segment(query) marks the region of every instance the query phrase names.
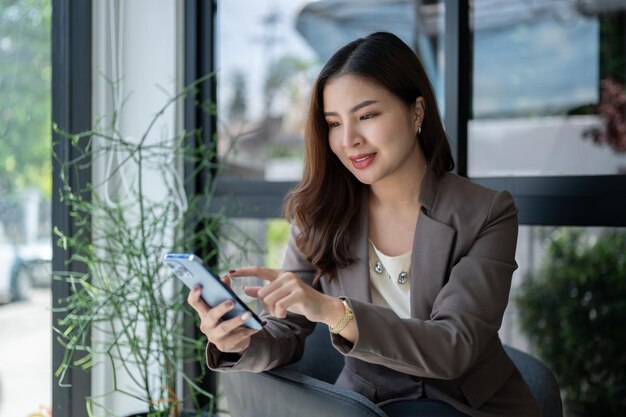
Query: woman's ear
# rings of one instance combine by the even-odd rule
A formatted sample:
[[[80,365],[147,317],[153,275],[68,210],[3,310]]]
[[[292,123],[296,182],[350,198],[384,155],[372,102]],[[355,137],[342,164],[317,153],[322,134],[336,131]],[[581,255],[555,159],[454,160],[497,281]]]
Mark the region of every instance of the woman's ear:
[[[425,102],[423,97],[420,96],[416,98],[413,108],[414,124],[414,129],[417,134],[418,127],[421,127],[425,116]]]

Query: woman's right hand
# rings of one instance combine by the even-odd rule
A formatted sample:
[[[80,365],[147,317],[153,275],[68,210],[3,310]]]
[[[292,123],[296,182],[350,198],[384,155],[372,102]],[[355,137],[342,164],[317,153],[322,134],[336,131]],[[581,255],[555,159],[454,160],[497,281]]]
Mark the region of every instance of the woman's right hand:
[[[250,313],[247,312],[239,316],[224,320],[222,317],[235,306],[233,300],[227,300],[212,308],[207,305],[201,298],[201,287],[198,286],[189,292],[187,301],[190,305],[198,314],[201,320],[200,329],[207,337],[209,341],[219,350],[226,353],[243,353],[248,347],[250,343],[250,337],[259,330],[250,329],[241,325],[250,318]],[[230,278],[225,276],[222,280],[226,285],[230,286]]]

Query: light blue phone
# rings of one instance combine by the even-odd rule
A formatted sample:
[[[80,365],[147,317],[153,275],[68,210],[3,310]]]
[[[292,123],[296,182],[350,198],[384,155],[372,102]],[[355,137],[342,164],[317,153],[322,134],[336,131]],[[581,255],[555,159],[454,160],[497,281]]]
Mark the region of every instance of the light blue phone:
[[[211,308],[229,299],[235,301],[235,307],[225,314],[223,318],[227,319],[242,315],[244,312],[248,311],[253,314],[250,319],[243,323],[244,326],[253,329],[261,329],[264,323],[229,287],[222,282],[220,278],[211,272],[204,264],[200,258],[193,254],[187,253],[169,253],[163,256],[163,261],[167,266],[171,268],[176,277],[180,279],[189,289],[193,289],[198,284],[202,286],[201,297]]]

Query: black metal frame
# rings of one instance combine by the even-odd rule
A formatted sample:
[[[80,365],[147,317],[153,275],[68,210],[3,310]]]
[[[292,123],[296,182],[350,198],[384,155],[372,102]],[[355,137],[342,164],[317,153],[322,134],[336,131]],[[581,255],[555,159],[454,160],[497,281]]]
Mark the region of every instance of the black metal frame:
[[[91,108],[92,70],[91,52],[92,48],[92,2],[65,0],[52,0],[52,119],[61,130],[69,132],[87,131],[91,126],[92,120]],[[70,417],[86,416],[85,397],[91,394],[91,377],[89,372],[82,372],[77,369],[69,369],[63,382],[73,385],[71,389],[60,387],[54,373],[63,359],[64,350],[53,331],[52,350],[52,403],[54,415]],[[61,178],[64,163],[73,159],[81,154],[81,150],[70,142],[67,137],[53,133],[53,151],[56,156],[53,160],[52,224],[67,235],[73,235],[75,228],[74,220],[69,216],[68,207],[60,200]],[[53,258],[52,265],[54,271],[71,270],[80,271],[80,265],[68,263],[73,253],[58,246],[53,241]],[[59,300],[70,294],[69,283],[54,280],[52,284],[52,308],[58,307]],[[65,174],[71,182],[74,189],[82,189],[92,173],[65,170]],[[52,312],[52,325],[56,326],[63,313]]]
[[[184,7],[184,85],[189,85],[215,71],[214,44],[216,4],[214,1],[198,0],[185,0]],[[208,149],[213,149],[211,157],[213,161],[217,162],[216,145],[213,140],[216,132],[216,118],[214,114],[207,113],[199,103],[216,103],[216,86],[215,77],[212,77],[198,85],[198,93],[186,96],[184,104],[184,127],[187,132],[192,132],[200,129],[201,135],[193,135],[187,138],[187,146],[202,144]],[[207,168],[199,175],[193,175],[194,181],[185,185],[187,195],[196,195],[208,189],[215,173],[214,169]],[[213,394],[217,394],[217,379],[215,373],[211,372],[198,384],[204,389]],[[186,317],[184,325],[186,336],[197,339],[204,338],[193,319]],[[195,363],[188,363],[183,365],[186,373],[191,379],[202,374],[201,364]],[[185,178],[190,178],[197,168],[191,162],[187,162],[184,167]],[[187,386],[185,386],[184,398],[186,399],[185,407],[192,408],[193,404],[190,397]],[[199,401],[201,407],[207,406],[206,401]],[[207,253],[212,253],[214,248],[205,248]]]
[[[444,89],[445,95],[445,102],[444,123],[451,147],[454,159],[456,163],[455,170],[458,175],[467,176],[467,156],[468,122],[470,114],[471,96],[470,92],[472,76],[471,52],[472,40],[469,24],[469,0],[445,0],[445,85]]]
[[[253,219],[257,219],[282,218],[282,206],[284,198],[287,193],[295,184],[294,182],[282,181],[272,182],[260,180],[225,178],[220,178],[217,184],[215,196],[210,207],[206,209],[218,211],[223,209],[234,217]]]
[[[512,193],[519,211],[519,223],[525,225],[580,226],[595,226],[622,227],[626,226],[626,175],[613,175],[609,176],[537,177],[481,178],[472,178],[472,181],[493,189],[506,189]]]

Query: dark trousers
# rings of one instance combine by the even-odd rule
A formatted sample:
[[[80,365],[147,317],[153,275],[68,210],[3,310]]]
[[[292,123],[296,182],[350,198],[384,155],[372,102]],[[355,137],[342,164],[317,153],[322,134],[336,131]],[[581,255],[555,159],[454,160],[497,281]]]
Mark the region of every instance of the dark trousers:
[[[430,399],[421,399],[417,400],[404,400],[390,403],[381,407],[384,412],[390,417],[468,417],[466,414],[462,413],[447,403],[438,400]]]

